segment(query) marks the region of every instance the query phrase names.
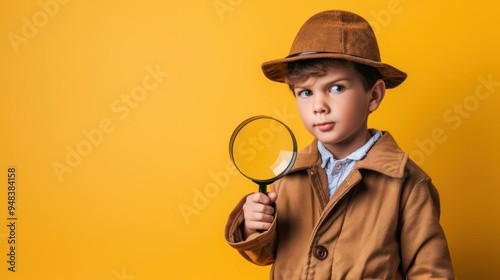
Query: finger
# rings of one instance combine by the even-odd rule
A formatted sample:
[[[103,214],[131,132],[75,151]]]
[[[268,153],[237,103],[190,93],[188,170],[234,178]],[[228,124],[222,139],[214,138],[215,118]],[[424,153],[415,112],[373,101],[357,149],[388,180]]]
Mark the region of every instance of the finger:
[[[273,206],[269,205],[265,205],[262,210],[263,211],[259,211],[263,214],[268,215],[272,215],[270,216],[274,215],[275,210]]]
[[[268,209],[269,208],[260,209],[256,211],[251,208],[251,206],[248,206],[250,207],[244,209],[244,216],[245,220],[260,221],[270,221],[270,219],[266,217],[273,217],[274,209]],[[256,207],[262,206],[263,205],[257,204],[256,203]],[[267,206],[270,208],[273,208],[271,207]]]
[[[274,207],[271,205],[267,205],[259,203],[249,202],[248,202],[243,205],[243,211],[246,213],[260,213],[269,215],[273,215],[275,210],[274,211]]]
[[[249,195],[246,200],[248,202],[258,203],[268,205],[272,203],[272,200],[266,195],[262,193],[254,193],[250,195]]]
[[[248,212],[245,218],[245,219],[249,221],[259,222],[272,223],[274,219],[274,216],[272,215],[262,213],[254,212],[250,212],[249,214]]]
[[[253,231],[266,230],[270,228],[272,223],[256,221],[248,221],[247,223],[246,221],[246,226],[249,230]]]
[[[253,211],[250,209],[244,209],[244,217],[245,221],[261,222],[265,222],[270,223],[274,220],[274,208],[269,206],[265,206],[267,207],[261,210],[263,211]],[[262,206],[264,205],[258,204],[255,205],[258,206]]]

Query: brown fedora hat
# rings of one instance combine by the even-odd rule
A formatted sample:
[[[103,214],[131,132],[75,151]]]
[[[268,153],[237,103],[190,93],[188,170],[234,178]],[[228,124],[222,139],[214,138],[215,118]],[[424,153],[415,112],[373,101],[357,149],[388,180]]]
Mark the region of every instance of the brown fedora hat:
[[[318,58],[330,58],[347,60],[357,63],[371,66],[377,69],[385,82],[387,88],[393,88],[399,85],[406,79],[407,74],[389,65],[381,62],[379,50],[375,35],[371,27],[367,21],[354,13],[337,10],[331,11],[326,11],[316,14],[306,21],[297,34],[291,48],[289,55],[283,59],[269,61],[262,64],[262,69],[266,77],[274,81],[286,83],[286,74],[288,70],[287,64],[294,61]]]

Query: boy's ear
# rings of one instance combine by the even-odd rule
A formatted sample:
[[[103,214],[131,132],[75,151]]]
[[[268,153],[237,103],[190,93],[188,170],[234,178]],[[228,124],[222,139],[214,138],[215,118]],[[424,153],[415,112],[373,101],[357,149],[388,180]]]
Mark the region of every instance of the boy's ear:
[[[373,87],[370,92],[371,96],[368,109],[370,113],[374,112],[379,106],[383,99],[385,95],[386,87],[385,88],[385,83],[382,79],[378,79],[375,83]]]

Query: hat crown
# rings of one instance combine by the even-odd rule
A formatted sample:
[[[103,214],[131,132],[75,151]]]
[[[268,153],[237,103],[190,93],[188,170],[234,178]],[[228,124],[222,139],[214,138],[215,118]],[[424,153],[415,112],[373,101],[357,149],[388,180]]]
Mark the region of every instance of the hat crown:
[[[379,62],[381,61],[379,49],[375,35],[370,25],[365,19],[353,13],[342,11],[326,11],[317,14],[308,19],[303,25],[297,34],[290,50],[290,55],[296,55],[301,53],[314,52],[325,52],[343,54],[359,57]]]
[[[288,56],[284,58],[265,62],[262,65],[262,69],[267,78],[274,81],[285,83],[287,82],[288,64],[297,61],[311,59],[341,59],[373,67],[381,74],[387,88],[394,88],[403,82],[407,76],[404,72],[388,64],[381,62],[380,53],[375,35],[371,27],[367,21],[361,17],[353,13],[344,11],[333,10],[318,13],[307,20],[302,26],[295,38]]]

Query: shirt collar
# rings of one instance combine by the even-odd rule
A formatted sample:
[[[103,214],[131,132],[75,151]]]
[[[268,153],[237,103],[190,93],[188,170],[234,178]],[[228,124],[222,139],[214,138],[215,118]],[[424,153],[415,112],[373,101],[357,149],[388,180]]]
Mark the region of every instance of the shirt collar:
[[[350,160],[358,161],[365,157],[369,150],[382,135],[382,133],[376,130],[374,135],[361,147],[346,157],[345,159]],[[321,156],[322,162],[321,167],[324,168],[331,162],[333,162],[336,160],[333,156],[319,140],[318,143],[318,150]]]

